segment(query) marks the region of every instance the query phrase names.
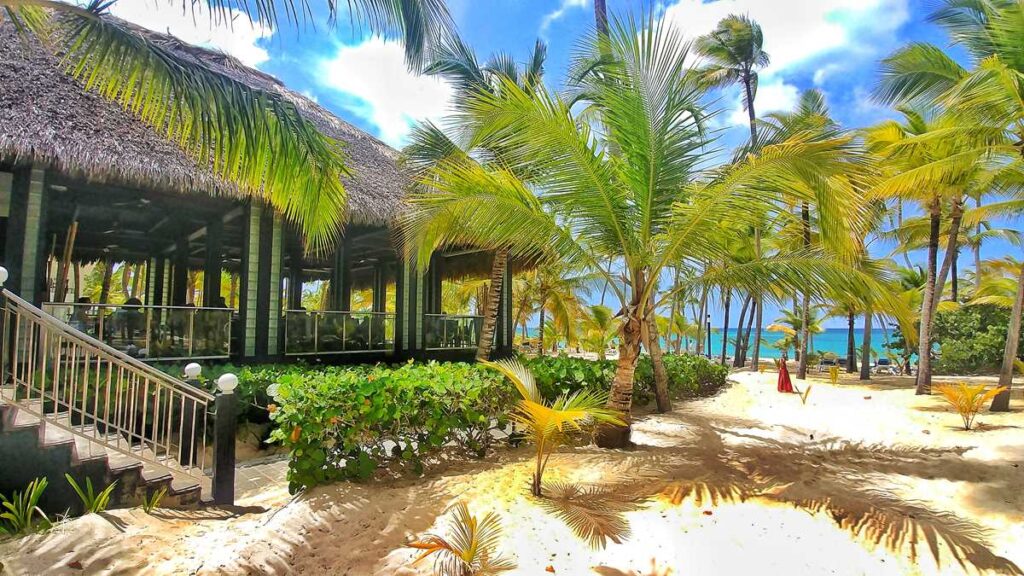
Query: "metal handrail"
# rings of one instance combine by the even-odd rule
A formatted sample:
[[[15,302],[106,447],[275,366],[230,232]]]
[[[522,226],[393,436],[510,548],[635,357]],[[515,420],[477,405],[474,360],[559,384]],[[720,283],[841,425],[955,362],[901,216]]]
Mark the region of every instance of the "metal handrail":
[[[12,301],[29,313],[37,317],[49,327],[57,330],[70,337],[78,339],[95,350],[108,354],[146,373],[154,378],[169,380],[174,386],[190,391],[200,398],[213,400],[214,396],[208,392],[190,385],[137,359],[132,357],[93,337],[72,327],[7,290],[0,287],[0,292],[8,301]],[[100,306],[95,303],[90,306]]]
[[[7,290],[0,289],[3,300],[0,316],[3,344],[1,361],[4,382],[14,383],[13,398],[6,398],[27,412],[112,450],[196,477],[203,477],[206,455],[208,423],[213,412],[214,395],[158,370],[64,323]]]

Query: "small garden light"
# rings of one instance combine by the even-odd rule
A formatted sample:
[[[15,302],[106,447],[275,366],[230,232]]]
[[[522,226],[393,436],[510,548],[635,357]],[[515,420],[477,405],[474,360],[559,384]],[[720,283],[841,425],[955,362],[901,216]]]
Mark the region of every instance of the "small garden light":
[[[192,362],[186,365],[184,369],[184,373],[187,379],[194,380],[198,378],[202,371],[201,366],[197,363]]]
[[[4,267],[0,267],[0,287],[4,286],[3,285],[7,280],[9,276],[8,270]]]
[[[217,380],[217,384],[220,391],[225,394],[231,394],[238,384],[238,377],[235,375],[230,373],[226,373]]]

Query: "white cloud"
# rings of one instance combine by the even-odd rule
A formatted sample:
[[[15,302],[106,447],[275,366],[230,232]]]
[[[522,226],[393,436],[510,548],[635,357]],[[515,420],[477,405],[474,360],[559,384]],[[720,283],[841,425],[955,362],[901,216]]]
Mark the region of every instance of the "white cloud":
[[[541,34],[544,34],[550,25],[555,21],[563,17],[570,9],[587,7],[586,6],[589,0],[561,0],[560,6],[555,10],[545,15],[541,24]]]
[[[665,9],[665,17],[673,21],[687,36],[694,37],[710,32],[721,19],[730,14],[746,14],[761,25],[764,35],[764,48],[771,56],[771,65],[763,74],[769,76],[828,52],[862,41],[861,32],[869,31],[875,35],[892,33],[909,18],[905,0],[792,0],[785,2],[758,0],[680,0]]]
[[[353,46],[341,46],[333,57],[321,61],[318,70],[321,82],[326,86],[356,99],[354,103],[345,105],[349,110],[373,123],[378,128],[381,139],[394,146],[401,146],[416,121],[427,119],[438,121],[448,112],[454,93],[450,85],[434,77],[417,75],[407,69],[401,44],[374,38]]]
[[[763,82],[759,85],[755,99],[755,109],[759,117],[771,112],[793,110],[799,99],[799,90],[796,86],[788,84],[781,80],[775,80],[770,82]],[[736,106],[729,119],[733,125],[747,125],[749,121],[748,113],[743,107],[741,96],[736,100]]]
[[[250,24],[249,18],[241,10],[231,9],[233,23],[211,20],[207,0],[195,0],[190,8],[183,10],[181,3],[169,3],[157,0],[134,0],[114,3],[110,9],[111,13],[120,18],[161,33],[169,33],[188,43],[220,50],[237,58],[246,65],[254,67],[270,59],[268,52],[257,44],[259,40],[272,36],[274,32],[271,27],[259,23]]]

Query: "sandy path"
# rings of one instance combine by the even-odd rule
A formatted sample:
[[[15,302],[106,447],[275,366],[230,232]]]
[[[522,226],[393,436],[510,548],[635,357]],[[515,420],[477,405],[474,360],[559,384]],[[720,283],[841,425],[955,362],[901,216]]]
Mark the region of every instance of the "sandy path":
[[[12,574],[34,574],[80,561],[85,573],[135,573],[405,575],[430,573],[429,563],[409,568],[412,552],[401,545],[416,534],[444,531],[444,509],[461,498],[477,515],[496,510],[504,520],[503,552],[518,562],[517,575],[558,574],[646,575],[650,574],[903,574],[1020,573],[1024,558],[1024,412],[980,415],[978,432],[956,430],[959,418],[943,408],[936,397],[915,397],[905,382],[870,385],[815,383],[805,406],[797,396],[775,393],[773,374],[737,374],[737,383],[715,398],[680,404],[672,414],[645,417],[635,424],[636,450],[607,451],[589,447],[564,450],[551,459],[549,479],[601,485],[612,500],[638,495],[661,495],[623,516],[631,531],[603,549],[593,550],[525,493],[531,469],[529,448],[504,451],[488,461],[456,464],[425,479],[321,487],[290,504],[280,487],[268,490],[237,509],[199,512],[220,517],[149,518],[136,511],[115,512],[122,528],[96,517],[72,521],[64,533],[39,536],[0,549]]]

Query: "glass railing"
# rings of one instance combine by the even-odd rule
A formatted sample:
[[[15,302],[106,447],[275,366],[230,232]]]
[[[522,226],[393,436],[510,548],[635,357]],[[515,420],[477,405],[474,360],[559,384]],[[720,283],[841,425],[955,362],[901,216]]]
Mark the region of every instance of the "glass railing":
[[[483,316],[467,315],[424,314],[424,328],[425,346],[428,350],[449,349],[470,349],[478,346],[483,320]]]
[[[207,359],[222,359],[230,356],[232,310],[227,308],[213,308],[182,306],[162,306],[62,303],[43,303],[43,310],[73,327],[133,357],[144,360]]]
[[[290,310],[285,312],[285,354],[291,356],[341,354],[365,352],[390,352],[394,351],[395,313]]]

